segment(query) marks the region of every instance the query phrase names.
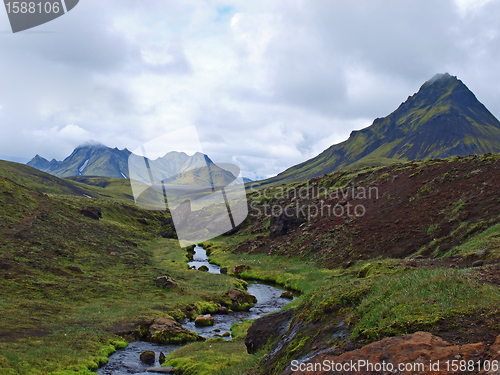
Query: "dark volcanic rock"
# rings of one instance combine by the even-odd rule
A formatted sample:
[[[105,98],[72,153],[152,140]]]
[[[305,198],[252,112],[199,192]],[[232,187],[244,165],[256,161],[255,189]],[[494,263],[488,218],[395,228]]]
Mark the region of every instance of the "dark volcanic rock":
[[[155,352],[149,350],[140,354],[140,358],[141,362],[142,362],[149,365],[154,365],[155,361]]]
[[[102,211],[100,207],[85,207],[87,208],[80,209],[80,211],[79,212],[85,216],[93,219],[98,220],[101,218],[102,218]]]
[[[165,367],[159,367],[149,368],[145,371],[148,372],[154,373],[158,373],[175,374],[174,369],[172,366],[169,366]]]
[[[256,320],[248,330],[245,342],[248,354],[253,354],[266,345],[269,340],[273,338],[276,338],[285,332],[294,314],[293,310],[284,311],[265,316]]]
[[[291,230],[296,227],[300,226],[300,221],[297,217],[285,214],[287,213],[285,211],[278,216],[274,215],[270,217],[270,224],[269,228],[270,232],[270,237],[277,237],[285,235]]]

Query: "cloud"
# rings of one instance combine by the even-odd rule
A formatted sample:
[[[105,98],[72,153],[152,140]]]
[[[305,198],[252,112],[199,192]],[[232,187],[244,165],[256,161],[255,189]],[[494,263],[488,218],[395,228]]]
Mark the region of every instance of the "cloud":
[[[345,140],[351,131],[370,125],[374,118],[386,116],[434,74],[448,72],[459,77],[494,114],[500,114],[500,72],[497,68],[500,52],[499,2],[485,0],[405,1],[389,0],[383,2],[326,0],[273,1],[213,0],[160,1],[111,0],[104,2],[82,2],[71,12],[28,33],[0,33],[0,109],[0,154],[28,158],[38,153],[48,158],[64,158],[79,144],[92,139],[113,147],[133,149],[146,142],[180,127],[196,125],[204,149],[212,159],[221,162],[238,162],[245,174],[272,175],[316,155],[332,144]],[[6,15],[0,11],[0,30],[10,30]]]

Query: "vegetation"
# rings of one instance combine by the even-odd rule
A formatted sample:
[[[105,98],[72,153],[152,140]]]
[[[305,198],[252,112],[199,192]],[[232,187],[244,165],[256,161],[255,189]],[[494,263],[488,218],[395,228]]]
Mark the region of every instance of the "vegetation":
[[[193,271],[187,268],[186,252],[173,240],[159,239],[158,232],[165,212],[144,211],[133,205],[107,200],[91,200],[101,208],[103,219],[97,220],[85,217],[78,211],[89,203],[89,199],[71,196],[47,196],[0,177],[0,199],[2,206],[2,217],[0,255],[0,364],[0,374],[57,374],[88,373],[107,361],[107,356],[125,343],[118,332],[128,332],[141,336],[141,324],[155,318],[174,316],[179,319],[188,316],[191,311],[202,310],[213,305],[207,302],[219,300],[230,287],[242,288],[242,283],[233,278]],[[163,289],[156,284],[156,277],[170,275],[179,284],[177,289]]]
[[[442,74],[425,83],[416,94],[411,96],[387,117],[375,119],[372,125],[364,129],[352,132],[348,140],[330,147],[316,157],[290,168],[274,177],[259,183],[263,185],[288,183],[316,177],[339,170],[349,170],[371,166],[389,165],[412,160],[424,160],[447,157],[453,155],[481,154],[491,152],[496,153],[500,152],[500,122],[478,101],[474,95],[460,80],[447,74]]]
[[[60,179],[26,167],[18,167],[12,163],[0,163],[0,374],[61,374],[89,373],[107,361],[108,354],[126,345],[126,339],[144,338],[148,325],[156,318],[184,319],[207,313],[215,313],[229,288],[244,288],[246,278],[281,284],[301,295],[287,306],[292,318],[285,338],[278,344],[272,340],[255,354],[247,354],[244,339],[252,322],[233,325],[231,342],[220,339],[192,343],[170,354],[166,363],[187,374],[279,374],[291,361],[309,354],[316,348],[342,348],[348,343],[357,347],[381,338],[424,330],[433,332],[443,326],[457,333],[466,328],[467,319],[486,331],[500,329],[499,288],[491,282],[495,280],[495,263],[499,258],[500,217],[499,198],[495,188],[500,177],[496,171],[499,155],[486,155],[435,161],[423,161],[337,172],[311,180],[250,192],[249,199],[258,209],[267,204],[285,204],[294,198],[278,195],[285,190],[306,188],[306,196],[297,201],[315,204],[319,201],[312,193],[322,188],[328,194],[357,186],[377,186],[380,197],[367,200],[366,207],[374,211],[361,218],[317,218],[292,222],[286,233],[277,232],[277,219],[264,214],[249,218],[233,233],[203,243],[212,262],[228,268],[229,275],[215,275],[188,269],[186,264],[193,248],[181,249],[176,240],[159,238],[162,226],[169,217],[168,211],[150,211],[141,209],[128,198],[129,188],[122,180],[88,176]],[[156,283],[156,278],[164,275],[172,277],[179,287],[166,290]],[[100,208],[102,219],[91,219],[81,212],[90,206]],[[103,198],[91,199],[82,196],[81,191],[101,194]],[[275,355],[270,360],[261,360],[272,351]],[[232,272],[233,267],[243,266],[243,272]]]

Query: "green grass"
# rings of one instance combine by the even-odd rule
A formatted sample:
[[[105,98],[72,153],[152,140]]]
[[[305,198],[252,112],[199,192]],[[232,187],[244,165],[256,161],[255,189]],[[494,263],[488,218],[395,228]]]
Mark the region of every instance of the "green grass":
[[[107,355],[123,342],[112,331],[135,330],[135,322],[170,316],[182,318],[193,312],[208,310],[221,299],[230,287],[242,288],[243,283],[233,277],[197,272],[187,268],[186,251],[180,248],[177,241],[161,239],[158,235],[161,220],[166,216],[165,212],[144,211],[134,205],[111,200],[91,200],[92,204],[102,209],[103,218],[95,221],[80,214],[79,209],[88,205],[88,198],[58,195],[47,196],[0,177],[0,198],[2,206],[2,218],[0,250],[0,374],[16,374],[27,375],[88,373],[107,360]],[[179,284],[177,289],[162,289],[156,283],[156,277],[169,274]],[[79,266],[84,273],[70,271],[69,265]],[[144,225],[138,220],[145,218],[149,225]]]
[[[460,256],[466,258],[474,256],[491,259],[495,259],[500,257],[500,224],[496,224],[485,230],[458,246],[452,249],[449,255],[454,256]],[[480,255],[479,251],[482,251],[482,256]]]
[[[22,164],[0,160],[0,176],[11,180],[19,184],[44,193],[53,194],[81,195],[87,191],[76,186],[72,182],[63,180],[51,175],[28,166]]]
[[[249,370],[256,366],[263,356],[262,352],[251,355],[247,353],[243,339],[234,339],[230,341],[226,341],[223,339],[213,339],[202,343],[193,343],[185,346],[173,352],[168,355],[166,365],[173,366],[184,375],[239,375],[248,374]]]
[[[354,310],[351,322],[354,326],[353,338],[360,336],[372,340],[382,337],[415,332],[432,328],[436,322],[456,315],[476,313],[497,308],[500,292],[497,287],[490,285],[482,285],[474,279],[474,271],[451,269],[428,269],[422,268],[400,274],[396,277],[384,276],[373,284],[366,296]]]

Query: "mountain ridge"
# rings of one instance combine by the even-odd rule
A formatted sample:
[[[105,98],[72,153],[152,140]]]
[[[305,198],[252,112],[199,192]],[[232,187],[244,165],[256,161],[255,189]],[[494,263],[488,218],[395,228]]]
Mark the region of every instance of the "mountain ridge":
[[[49,161],[38,154],[26,164],[26,165],[60,178],[65,178],[81,176],[105,177],[110,178],[130,178],[129,164],[131,155],[136,155],[127,149],[111,148],[99,143],[91,142],[76,147],[70,155],[60,162],[54,159]],[[222,168],[216,164],[205,154],[197,152],[190,156],[183,152],[171,151],[162,156],[155,159],[146,158],[148,164],[155,175],[155,180],[163,180],[175,185],[207,186],[225,186],[232,182],[235,178],[231,172]],[[150,177],[147,169],[145,169],[144,158],[138,155],[134,160],[133,178],[143,183],[150,183]]]
[[[297,165],[289,168],[276,176],[260,182],[262,184],[293,182],[315,177],[342,169],[352,169],[366,166],[381,165],[420,159],[443,158],[451,156],[462,156],[473,154],[496,153],[500,152],[500,122],[476,97],[460,79],[445,73],[436,75],[422,85],[417,93],[410,96],[394,111],[385,117],[375,119],[369,127],[352,132],[347,140],[331,146],[315,157]]]

